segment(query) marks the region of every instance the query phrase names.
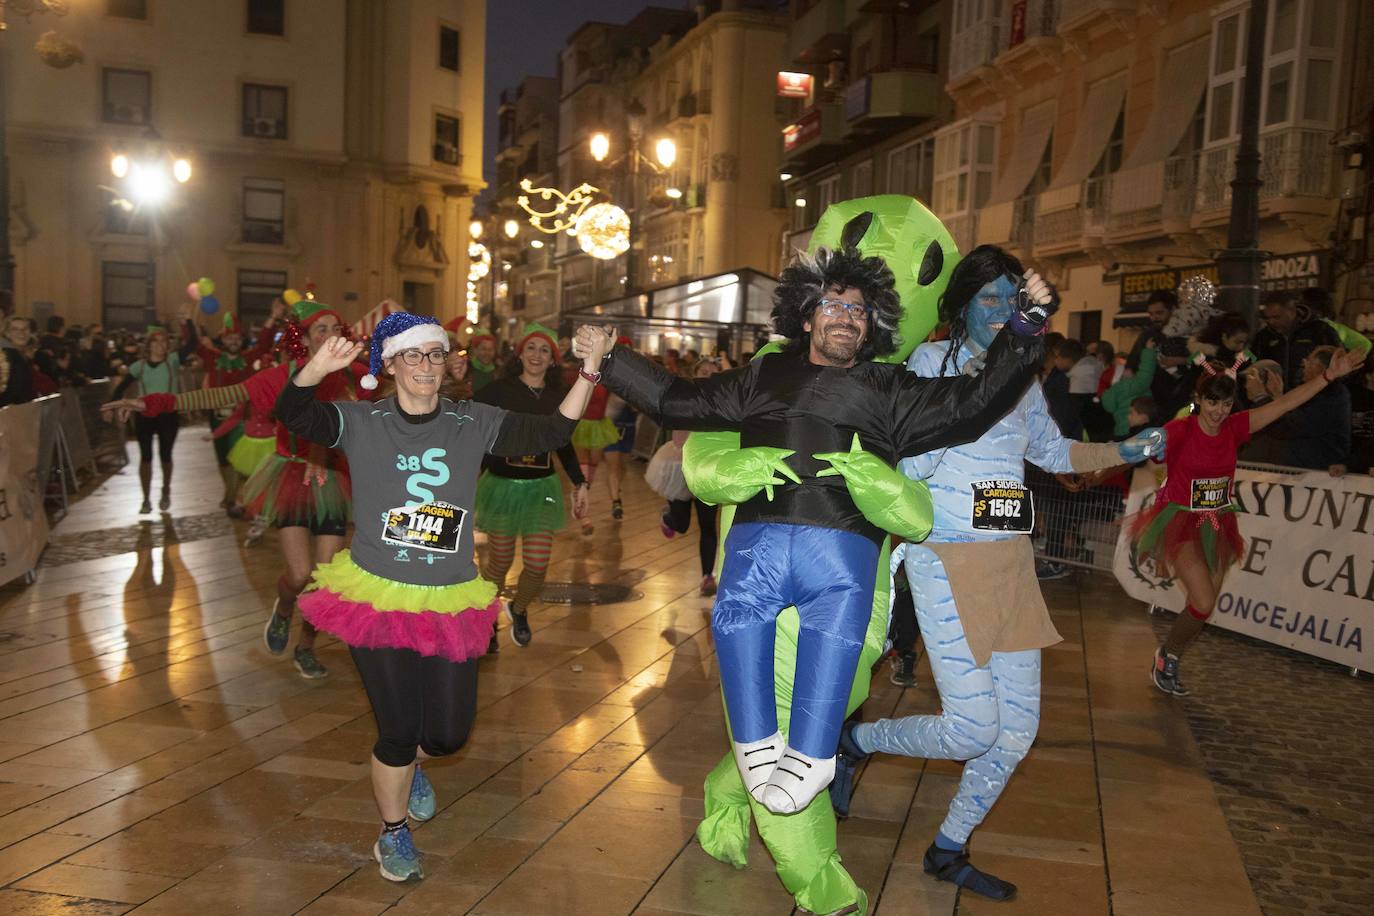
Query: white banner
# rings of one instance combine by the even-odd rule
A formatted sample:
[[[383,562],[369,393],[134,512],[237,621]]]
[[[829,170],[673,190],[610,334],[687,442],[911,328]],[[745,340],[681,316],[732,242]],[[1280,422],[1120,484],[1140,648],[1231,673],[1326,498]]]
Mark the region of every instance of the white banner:
[[[1374,477],[1356,474],[1334,479],[1324,472],[1293,474],[1239,468],[1233,489],[1240,531],[1246,542],[1244,558],[1229,571],[1209,623],[1358,669],[1374,669],[1374,660],[1364,642],[1374,639],[1374,495]],[[1186,605],[1183,592],[1173,579],[1160,579],[1150,563],[1135,564],[1131,558],[1124,524],[1115,554],[1114,571],[1121,586],[1134,598],[1179,612]],[[1127,505],[1128,517],[1153,497],[1162,469],[1136,469]]]
[[[7,406],[0,410],[0,585],[33,571],[48,540],[48,526],[37,469],[41,404],[35,403]]]

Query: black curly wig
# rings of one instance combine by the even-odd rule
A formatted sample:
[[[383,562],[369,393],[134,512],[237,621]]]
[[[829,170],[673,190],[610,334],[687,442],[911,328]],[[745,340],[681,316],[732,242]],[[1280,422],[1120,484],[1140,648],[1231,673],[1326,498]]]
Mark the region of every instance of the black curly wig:
[[[802,353],[810,350],[810,333],[803,328],[821,299],[831,289],[858,289],[869,309],[868,332],[857,354],[857,360],[867,361],[896,351],[896,329],[902,313],[893,273],[880,257],[864,257],[857,249],[847,247],[839,249],[818,248],[814,255],[802,255],[783,271],[773,298],[772,320],[776,334],[803,345]]]

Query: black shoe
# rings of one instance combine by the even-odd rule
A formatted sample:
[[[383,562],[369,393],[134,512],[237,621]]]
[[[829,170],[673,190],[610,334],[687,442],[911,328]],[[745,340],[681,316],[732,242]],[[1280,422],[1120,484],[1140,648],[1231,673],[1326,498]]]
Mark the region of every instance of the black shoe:
[[[494,626],[493,629],[486,652],[487,655],[495,655],[499,653],[499,640],[497,631]]]
[[[857,761],[840,752],[835,759],[835,774],[828,788],[833,811],[838,819],[843,820],[848,817],[852,795],[854,778],[857,767]]]
[[[510,632],[512,640],[519,648],[528,646],[532,638],[532,633],[527,620],[527,614],[514,611],[512,605],[506,604],[506,610],[507,616],[511,623]]]
[[[925,854],[923,860],[923,870],[940,880],[949,882],[993,900],[1001,901],[1010,900],[1015,896],[1017,889],[1015,885],[982,871],[971,865],[966,847],[959,851],[944,850],[932,843]]]
[[[621,500],[617,499],[612,501],[612,515],[614,520],[621,520],[624,516],[624,512]]]
[[[897,653],[893,658],[891,665],[890,682],[903,689],[914,687],[916,683],[916,677],[914,671],[916,660],[915,653]]]
[[[1151,674],[1152,682],[1160,691],[1173,696],[1184,697],[1190,695],[1190,691],[1182,685],[1178,675],[1179,663],[1179,657],[1167,653],[1162,646],[1156,652]]]
[[[839,739],[837,755],[848,757],[857,762],[865,760],[871,755],[860,747],[854,737],[853,733],[859,722],[852,720],[846,720],[842,725]]]

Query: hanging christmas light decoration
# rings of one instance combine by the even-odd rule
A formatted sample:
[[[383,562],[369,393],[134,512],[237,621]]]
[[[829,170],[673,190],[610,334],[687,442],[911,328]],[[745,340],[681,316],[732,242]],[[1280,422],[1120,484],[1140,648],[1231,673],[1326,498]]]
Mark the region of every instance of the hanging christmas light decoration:
[[[478,292],[478,281],[484,278],[490,273],[492,258],[489,249],[480,242],[472,241],[467,248],[470,261],[466,287],[466,316],[469,322],[475,324],[479,322],[480,312],[480,300]]]
[[[608,203],[600,203],[588,207],[575,224],[575,234],[580,246],[584,252],[595,258],[606,260],[614,259],[630,249],[630,220],[626,212],[618,206]]]
[[[520,186],[522,193],[517,199],[518,206],[529,215],[529,223],[539,231],[550,234],[573,230],[584,213],[591,204],[598,189],[585,182],[566,194],[555,188],[534,188],[529,178],[521,179]],[[548,204],[548,208],[540,210],[531,205],[531,195]]]

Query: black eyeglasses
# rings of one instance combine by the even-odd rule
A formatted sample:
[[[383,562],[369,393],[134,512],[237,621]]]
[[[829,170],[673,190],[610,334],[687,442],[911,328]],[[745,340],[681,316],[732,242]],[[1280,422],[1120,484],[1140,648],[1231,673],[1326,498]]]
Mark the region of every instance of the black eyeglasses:
[[[425,351],[411,348],[400,352],[397,356],[407,365],[413,367],[418,366],[427,359],[431,365],[440,365],[444,363],[447,357],[447,351],[440,349]]]

